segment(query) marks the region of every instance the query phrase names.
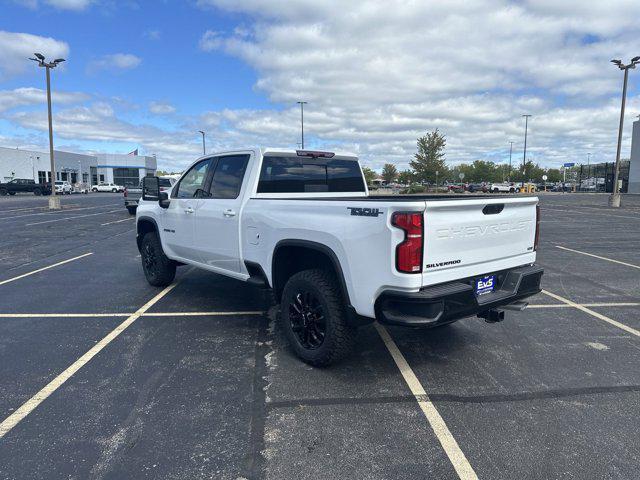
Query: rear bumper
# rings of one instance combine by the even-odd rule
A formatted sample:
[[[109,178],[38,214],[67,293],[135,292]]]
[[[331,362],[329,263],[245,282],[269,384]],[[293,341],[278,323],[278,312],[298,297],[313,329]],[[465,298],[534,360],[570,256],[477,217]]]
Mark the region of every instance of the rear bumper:
[[[494,292],[479,296],[474,293],[473,282],[475,277],[425,288],[413,293],[390,291],[383,292],[375,303],[376,317],[381,323],[396,325],[429,327],[445,324],[466,317],[473,316],[520,301],[541,291],[540,283],[543,272],[542,268],[535,265],[528,265],[498,272],[489,272],[488,274],[496,275],[497,287]]]

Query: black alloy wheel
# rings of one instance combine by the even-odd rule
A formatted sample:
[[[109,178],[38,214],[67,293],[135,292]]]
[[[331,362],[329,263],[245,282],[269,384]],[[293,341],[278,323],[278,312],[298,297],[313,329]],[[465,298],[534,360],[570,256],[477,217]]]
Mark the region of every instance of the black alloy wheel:
[[[314,350],[320,347],[324,341],[327,327],[325,313],[321,303],[317,297],[311,292],[303,290],[297,293],[294,299],[288,304],[289,312],[289,319],[292,331],[294,332],[300,345],[307,350]]]

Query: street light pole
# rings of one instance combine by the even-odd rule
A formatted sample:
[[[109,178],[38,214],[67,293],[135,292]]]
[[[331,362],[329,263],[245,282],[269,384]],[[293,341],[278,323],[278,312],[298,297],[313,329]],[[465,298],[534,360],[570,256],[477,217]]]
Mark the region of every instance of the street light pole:
[[[507,177],[509,183],[511,181],[510,178],[512,167],[512,159],[513,141],[510,141],[510,148],[509,167],[508,175]]]
[[[609,198],[609,206],[616,208],[620,207],[619,177],[621,148],[624,122],[624,117],[626,102],[628,75],[629,69],[635,69],[636,65],[640,62],[640,56],[635,56],[628,65],[624,65],[621,60],[611,60],[619,69],[624,71],[623,89],[618,137],[616,160],[614,175],[613,193]]]
[[[205,135],[205,132],[200,130],[197,132],[201,133],[202,137],[203,155],[206,155]]]
[[[525,136],[524,141],[523,162],[523,167],[522,165],[523,173],[523,186],[526,175],[526,154],[527,146],[528,124],[528,120],[532,115],[528,114],[524,114],[522,115],[525,119]]]
[[[300,105],[301,111],[301,149],[304,150],[304,104],[305,104],[309,103],[305,101],[299,101],[295,103],[301,104]]]
[[[49,148],[50,154],[51,176],[51,195],[49,199],[49,209],[57,210],[61,209],[60,200],[56,195],[55,188],[55,164],[53,142],[52,111],[50,77],[50,70],[66,60],[60,58],[50,62],[46,62],[44,55],[38,53],[34,53],[35,58],[30,58],[30,60],[37,62],[39,67],[46,68],[47,101],[48,111]]]

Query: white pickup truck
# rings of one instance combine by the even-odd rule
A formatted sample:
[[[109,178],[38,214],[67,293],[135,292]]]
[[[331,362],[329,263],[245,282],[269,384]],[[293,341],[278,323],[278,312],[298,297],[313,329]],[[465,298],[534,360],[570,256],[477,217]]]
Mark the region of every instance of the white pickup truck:
[[[137,210],[137,241],[147,282],[158,287],[172,283],[178,265],[189,264],[271,290],[280,307],[281,325],[294,351],[303,360],[315,366],[326,366],[348,354],[358,326],[377,320],[387,324],[428,327],[444,325],[465,317],[478,316],[491,323],[504,319],[504,309],[521,310],[528,305],[522,300],[539,292],[543,270],[535,265],[539,226],[538,198],[534,197],[462,196],[370,196],[356,156],[303,150],[251,149],[201,157],[188,169],[170,192],[161,192],[157,177],[144,178],[143,195]]]

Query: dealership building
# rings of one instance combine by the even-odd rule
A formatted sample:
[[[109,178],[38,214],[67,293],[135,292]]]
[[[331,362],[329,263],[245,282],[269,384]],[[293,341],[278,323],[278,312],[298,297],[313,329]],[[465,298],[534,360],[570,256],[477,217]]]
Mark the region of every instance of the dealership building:
[[[128,187],[137,186],[142,178],[148,175],[155,175],[157,167],[156,157],[127,154],[113,154],[101,153],[93,155],[75,153],[55,150],[55,158],[56,180],[93,185],[103,182],[116,184]],[[11,148],[0,147],[0,182],[6,182],[16,178],[33,179],[39,183],[50,182],[50,159],[49,152],[34,151]]]

